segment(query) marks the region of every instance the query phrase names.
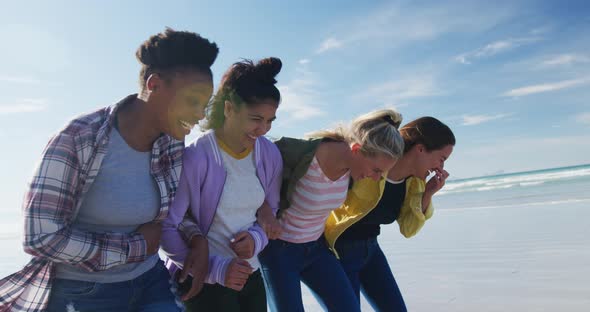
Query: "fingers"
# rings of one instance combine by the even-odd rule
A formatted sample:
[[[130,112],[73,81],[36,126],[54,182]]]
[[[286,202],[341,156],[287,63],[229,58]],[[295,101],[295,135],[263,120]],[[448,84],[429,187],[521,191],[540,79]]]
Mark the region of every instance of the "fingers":
[[[181,297],[182,302],[183,301],[186,301],[190,299],[199,293],[203,287],[203,283],[202,281],[198,281],[195,279],[193,279],[191,287],[189,291]]]
[[[239,258],[244,259],[248,259],[252,257],[254,249],[253,243],[254,244],[253,240],[250,234],[246,231],[236,234],[230,242],[230,247],[236,254]]]
[[[251,258],[249,250],[249,249],[246,245],[248,244],[245,242],[239,242],[241,243],[236,243],[231,246],[232,249],[240,259],[247,259]]]
[[[240,232],[235,235],[234,236],[233,238],[235,243],[237,243],[245,239],[250,235],[247,231],[242,231],[244,232]]]
[[[239,259],[235,261],[236,268],[238,271],[246,274],[249,275],[251,274],[253,269],[247,261],[240,259]]]
[[[276,223],[271,229],[270,238],[271,239],[275,239],[279,238],[282,232],[283,232],[283,228],[281,224],[277,222]]]
[[[252,268],[248,262],[240,259],[234,259],[230,265],[228,269],[226,281],[225,286],[235,290],[240,291],[248,280],[249,276],[252,272]]]
[[[225,286],[227,287],[237,291],[241,291],[243,288],[245,284],[245,282],[243,283],[239,283],[235,282],[237,283],[230,283]]]
[[[181,283],[185,281],[188,276],[188,273],[192,271],[193,255],[192,251],[191,253],[190,251],[188,255],[186,258],[182,269],[179,278],[179,282]]]

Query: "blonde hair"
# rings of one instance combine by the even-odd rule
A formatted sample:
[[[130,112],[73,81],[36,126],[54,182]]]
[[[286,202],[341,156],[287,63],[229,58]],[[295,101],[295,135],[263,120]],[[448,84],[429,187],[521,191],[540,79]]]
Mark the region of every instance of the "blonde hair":
[[[404,141],[398,130],[402,120],[402,115],[398,112],[392,109],[381,109],[360,116],[353,120],[349,126],[340,125],[331,130],[321,130],[306,135],[306,137],[313,138],[324,138],[339,141],[346,142],[350,144],[357,143],[361,145],[361,152],[367,156],[374,156],[381,154],[397,159],[403,155],[404,147]]]

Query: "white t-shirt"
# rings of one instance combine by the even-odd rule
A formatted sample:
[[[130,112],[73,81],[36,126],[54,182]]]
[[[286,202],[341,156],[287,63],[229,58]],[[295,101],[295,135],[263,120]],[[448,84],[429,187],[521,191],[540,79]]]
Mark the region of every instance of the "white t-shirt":
[[[231,155],[222,148],[220,150],[227,175],[221,197],[211,226],[207,237],[209,244],[209,254],[230,258],[237,258],[230,246],[230,240],[239,232],[245,231],[253,225],[256,220],[256,213],[265,200],[265,192],[257,176],[255,162],[252,151],[246,157],[239,159],[235,155]],[[260,269],[260,265],[257,256],[247,260],[254,270]]]

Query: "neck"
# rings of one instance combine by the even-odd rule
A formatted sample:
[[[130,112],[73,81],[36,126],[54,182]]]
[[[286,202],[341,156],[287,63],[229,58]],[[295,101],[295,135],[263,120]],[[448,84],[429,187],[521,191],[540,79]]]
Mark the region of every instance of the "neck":
[[[138,98],[123,106],[117,114],[117,126],[121,135],[129,146],[138,151],[142,152],[146,152],[152,149],[153,144],[162,132],[153,125],[157,124],[153,114],[149,111],[147,103]]]
[[[410,176],[414,175],[413,168],[413,162],[412,157],[407,157],[409,156],[405,155],[398,160],[389,172],[387,177],[391,180],[398,181],[406,179]]]
[[[345,142],[323,142],[318,148],[316,152],[316,156],[324,173],[332,180],[336,180],[349,170],[352,164],[352,157],[350,147]]]
[[[228,130],[226,124],[225,124],[220,128],[215,130],[215,134],[226,146],[230,148],[230,150],[237,154],[239,154],[245,151],[246,150],[240,140],[229,134],[232,132]]]

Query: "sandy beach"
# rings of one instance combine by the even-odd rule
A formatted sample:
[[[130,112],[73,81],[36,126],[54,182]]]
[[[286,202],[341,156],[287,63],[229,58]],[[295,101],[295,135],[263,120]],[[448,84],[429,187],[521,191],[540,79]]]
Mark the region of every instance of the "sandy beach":
[[[589,174],[574,179],[564,178],[551,182],[544,176],[544,183],[531,183],[527,177],[525,187],[502,187],[511,181],[501,184],[497,177],[485,183],[498,187],[481,193],[458,192],[437,196],[435,214],[418,235],[407,240],[399,233],[397,223],[383,227],[380,243],[388,259],[410,311],[587,311],[590,304],[590,265],[590,196],[584,193],[590,186]],[[28,256],[21,251],[20,220],[17,213],[7,213],[0,221],[0,246],[6,252],[0,253],[0,275],[5,276],[26,264]],[[304,286],[305,311],[322,311],[313,297]],[[372,311],[369,305],[363,301],[363,311]],[[453,191],[452,182],[448,188]]]

